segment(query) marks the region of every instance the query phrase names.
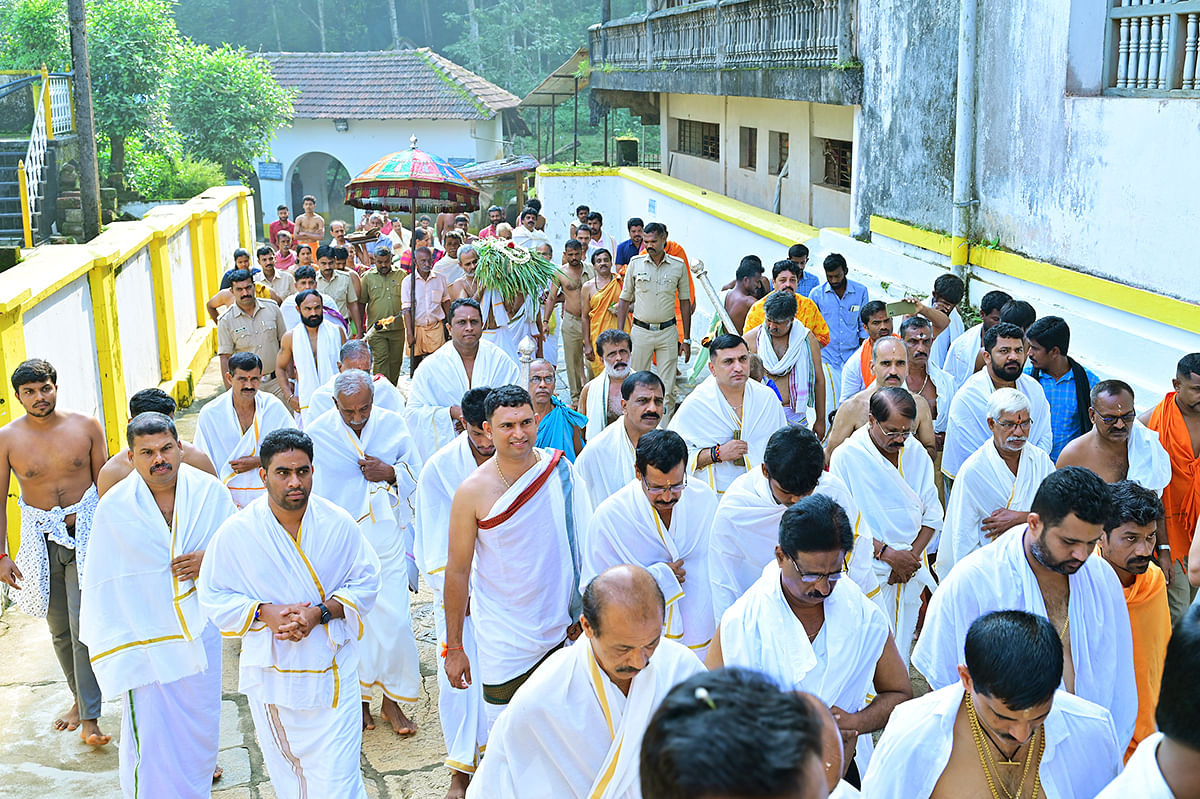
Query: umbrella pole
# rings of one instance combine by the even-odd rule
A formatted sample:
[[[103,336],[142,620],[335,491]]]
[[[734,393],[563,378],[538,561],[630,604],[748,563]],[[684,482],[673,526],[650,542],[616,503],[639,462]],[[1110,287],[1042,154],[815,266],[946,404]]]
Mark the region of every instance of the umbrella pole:
[[[416,348],[415,327],[416,304],[415,300],[417,273],[415,257],[415,235],[417,214],[414,201],[412,205],[410,224],[410,313],[409,333],[410,347],[410,378],[414,375],[415,371]]]

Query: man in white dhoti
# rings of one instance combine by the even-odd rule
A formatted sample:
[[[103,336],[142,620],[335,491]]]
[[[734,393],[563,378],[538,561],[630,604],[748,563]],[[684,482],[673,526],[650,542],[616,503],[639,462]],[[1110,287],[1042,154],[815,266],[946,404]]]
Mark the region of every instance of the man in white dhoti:
[[[678,434],[667,430],[653,430],[641,436],[636,448],[635,478],[595,507],[583,550],[582,578],[585,582],[607,569],[624,563],[646,567],[667,599],[663,633],[667,639],[684,645],[703,658],[715,630],[709,573],[709,544],[711,527],[717,506],[716,493],[698,481],[686,479],[687,446]]]
[[[337,373],[316,389],[310,397],[308,412],[313,420],[334,408],[334,391],[333,386],[338,374],[355,369],[371,373],[372,365],[372,356],[368,345],[363,339],[353,339],[348,341],[341,347],[337,364]],[[380,408],[403,414],[406,406],[405,398],[395,386],[383,375],[377,373],[372,375],[373,407]]]
[[[887,616],[900,652],[907,666],[924,587],[934,591],[935,585],[926,556],[926,549],[943,524],[943,513],[934,483],[932,461],[923,447],[911,437],[916,419],[916,400],[905,388],[887,387],[871,397],[869,425],[856,431],[832,456],[830,471],[845,483],[873,533],[874,565],[881,589],[873,598]]]
[[[1013,297],[999,290],[989,292],[983,296],[980,302],[981,321],[961,334],[950,343],[942,368],[954,378],[955,385],[961,387],[976,370],[976,362],[983,349],[983,337],[991,327],[1001,322],[1001,310]]]
[[[936,565],[939,576],[944,579],[954,565],[973,551],[989,544],[1012,527],[1025,523],[1034,496],[1042,480],[1056,468],[1045,451],[1028,442],[1030,426],[1030,404],[1025,395],[1015,389],[1004,387],[995,391],[989,399],[987,407],[987,424],[993,435],[963,463],[947,506]]]
[[[309,412],[309,399],[315,390],[338,373],[337,363],[339,350],[346,340],[346,333],[341,327],[324,319],[321,295],[313,289],[297,294],[297,304],[302,322],[288,331],[282,336],[276,367],[285,401],[292,412],[300,417],[302,427],[314,418]]]
[[[913,697],[908,674],[883,612],[850,580],[845,579],[845,563],[853,545],[852,527],[843,509],[828,496],[814,495],[801,499],[784,512],[779,525],[775,560],[764,569],[761,577],[723,616],[705,664],[714,669],[726,664],[761,670],[787,690],[810,691],[831,707],[845,741],[846,758],[857,758],[859,768],[850,779],[856,785],[869,760],[872,731],[882,730],[895,706]]]
[[[929,356],[929,361],[944,371],[950,344],[965,332],[965,326],[961,315],[958,310],[958,306],[965,294],[965,285],[959,277],[951,273],[945,273],[934,280],[929,304],[948,316],[949,322],[947,327],[936,333]]]
[[[127,427],[127,457],[135,472],[112,488],[98,504],[93,522],[90,551],[81,586],[80,636],[92,654],[92,665],[102,691],[109,698],[121,697],[123,715],[119,771],[123,797],[168,796],[184,799],[207,799],[211,794],[219,742],[221,698],[221,641],[200,605],[194,582],[212,535],[237,510],[218,478],[182,463],[182,452],[174,423],[164,413],[146,412],[135,417]]]
[[[870,368],[870,364],[875,344],[881,340],[893,336],[893,321],[884,302],[879,300],[872,300],[863,304],[859,310],[859,321],[868,336],[842,366],[838,396],[842,402],[869,387],[875,378]]]
[[[537,424],[528,392],[512,384],[494,390],[486,397],[484,430],[492,437],[496,453],[471,473],[455,494],[451,509],[445,596],[447,627],[445,669],[451,686],[463,690],[472,679],[472,667],[464,650],[462,631],[469,596],[478,653],[474,674],[482,684],[490,726],[516,692],[550,654],[579,635],[579,624],[575,621],[579,598],[580,541],[588,522],[587,500],[574,481],[570,463],[558,451],[535,448]]]
[[[658,427],[665,412],[665,397],[663,383],[656,373],[646,370],[628,375],[621,383],[621,422],[609,425],[594,439],[590,439],[574,463],[574,471],[579,478],[593,508],[617,492],[634,478],[635,449],[642,435]]]
[[[674,685],[704,670],[692,651],[663,637],[664,601],[655,579],[639,566],[621,565],[605,571],[590,582],[583,595],[582,622],[585,637],[576,644],[554,654],[521,689],[493,729],[487,751],[466,795],[472,799],[641,799],[639,772],[642,736],[661,701]]]
[[[739,668],[726,668],[698,674],[674,687],[664,699],[643,736],[641,751],[641,795],[653,799],[694,799],[698,797],[770,796],[791,799],[824,799],[829,796],[822,742],[822,724],[805,695],[783,690],[768,677],[756,671]]]
[[[1200,606],[1193,606],[1176,625],[1167,646],[1159,699],[1155,716],[1159,731],[1144,739],[1126,764],[1123,772],[1098,795],[1097,799],[1180,799],[1197,796],[1200,785],[1200,712],[1196,700],[1196,676],[1200,671]]]
[[[913,654],[913,664],[936,690],[953,683],[969,625],[979,616],[995,609],[1021,609],[1047,617],[1064,642],[1063,689],[1111,710],[1122,754],[1133,733],[1138,703],[1133,663],[1130,621],[1120,581],[1102,557],[1092,556],[1112,506],[1107,485],[1095,474],[1079,467],[1065,467],[1046,476],[1033,499],[1027,525],[1012,529],[993,544],[962,559],[938,587],[927,610],[923,631]]]
[[[281,401],[267,392],[259,390],[262,374],[262,363],[254,353],[235,353],[229,357],[229,390],[201,408],[196,427],[195,446],[206,454],[217,469],[217,476],[228,488],[237,507],[242,508],[263,494],[264,486],[260,473],[259,449],[262,441],[270,433],[280,429],[296,427],[293,418]]]
[[[408,565],[412,556],[414,491],[421,464],[404,420],[398,413],[373,406],[372,380],[368,371],[352,370],[342,372],[334,382],[335,408],[312,421],[307,432],[314,443],[314,493],[349,512],[379,559],[381,587],[359,645],[359,681],[362,692],[364,729],[375,728],[369,707],[376,686],[382,693],[381,714],[398,735],[415,734],[417,725],[402,711],[399,702],[416,703],[420,693],[419,659],[411,622]]]
[[[473,471],[495,454],[490,435],[482,428],[485,418],[484,403],[490,388],[477,386],[464,394],[460,403],[466,430],[433,455],[425,464],[419,476],[415,496],[416,560],[426,582],[434,593],[434,613],[439,648],[446,645],[446,619],[444,605],[444,575],[448,557],[450,510],[457,489]],[[445,763],[452,775],[447,799],[461,799],[478,765],[481,752],[487,741],[487,725],[481,685],[477,680],[460,689],[452,687],[444,669],[438,668],[438,714],[447,753]],[[462,647],[469,662],[478,662],[473,617],[468,614],[463,621]]]
[[[630,365],[632,346],[629,334],[615,328],[601,332],[595,342],[596,353],[603,365],[601,373],[583,386],[578,407],[587,415],[586,440],[591,442],[609,425],[617,421],[623,413],[621,387],[624,380],[631,372]]]
[[[491,342],[479,340],[483,329],[479,304],[472,299],[463,298],[454,301],[450,307],[449,320],[451,340],[423,360],[414,374],[404,415],[423,461],[451,441],[463,429],[461,408],[458,403],[464,393],[474,386],[499,386],[520,383],[520,374],[516,362]]]
[[[817,338],[795,319],[796,295],[790,292],[776,292],[765,299],[763,324],[745,332],[745,338],[750,352],[758,355],[762,361],[764,372],[775,384],[788,423],[808,427],[807,409],[811,395],[815,412],[813,428],[818,438],[824,438],[826,427],[825,401],[826,397],[824,371],[821,365],[821,350]],[[810,395],[810,379],[813,387]]]
[[[732,334],[721,334],[708,344],[710,375],[685,398],[672,418],[669,428],[679,433],[688,444],[690,456],[688,470],[719,494],[724,493],[735,478],[760,466],[768,437],[787,422],[778,398],[771,389],[749,378],[749,351],[743,338]]]
[[[993,392],[1002,387],[1016,388],[1030,400],[1031,429],[1028,434],[1030,443],[1049,453],[1051,446],[1050,407],[1040,383],[1022,372],[1026,357],[1024,331],[1014,324],[1001,322],[991,327],[984,336],[984,368],[967,379],[958,389],[951,404],[942,462],[943,474],[952,481],[967,458],[992,436],[987,424],[986,406]],[[947,484],[947,492],[952,492],[952,486]]]
[[[130,419],[149,411],[160,412],[173,420],[176,409],[175,399],[159,388],[148,388],[136,392],[129,400]],[[101,497],[112,487],[134,471],[134,467],[129,455],[129,451],[127,447],[109,458],[99,472],[96,479],[97,494]],[[215,476],[217,472],[209,457],[194,445],[180,438],[179,444],[183,463]]]
[[[921,395],[930,408],[937,447],[937,452],[941,452],[952,399],[956,389],[953,378],[938,365],[930,355],[931,344],[941,339],[935,339],[936,331],[934,325],[925,316],[915,315],[905,320],[900,326],[899,335],[906,348],[908,359],[905,386],[916,395]],[[935,457],[935,467],[941,459]]]
[[[824,470],[824,456],[820,443],[811,431],[789,425],[773,433],[768,442],[761,467],[737,478],[721,498],[714,521],[710,545],[709,569],[714,605],[714,616],[718,624],[727,609],[761,577],[764,566],[775,560],[780,519],[784,512],[802,498],[814,494],[824,494],[841,506],[850,520],[854,541],[847,558],[848,576],[870,597],[880,588],[873,564],[873,537],[848,489],[841,479]]]
[[[1119,771],[1123,745],[1118,745],[1110,713],[1103,707],[1057,689],[1064,671],[1063,649],[1056,628],[1043,617],[1017,610],[990,612],[972,622],[966,636],[965,656],[959,659],[953,683],[897,707],[880,740],[863,783],[863,799],[960,799],[964,797],[1008,796],[1017,799],[1078,799],[1095,796]]]
[[[326,797],[365,799],[360,762],[362,732],[358,670],[358,643],[380,587],[379,560],[351,516],[328,500],[311,495],[313,446],[308,436],[296,430],[277,430],[265,438],[260,449],[265,495],[225,522],[210,542],[197,585],[202,606],[223,635],[241,638],[239,690],[246,695],[261,752],[276,794],[281,799]]]
[[[1104,380],[1091,389],[1089,414],[1092,429],[1068,443],[1059,454],[1057,466],[1076,465],[1089,468],[1110,484],[1128,479],[1161,496],[1172,475],[1170,459],[1156,431],[1152,431],[1136,418],[1133,389],[1123,380]]]

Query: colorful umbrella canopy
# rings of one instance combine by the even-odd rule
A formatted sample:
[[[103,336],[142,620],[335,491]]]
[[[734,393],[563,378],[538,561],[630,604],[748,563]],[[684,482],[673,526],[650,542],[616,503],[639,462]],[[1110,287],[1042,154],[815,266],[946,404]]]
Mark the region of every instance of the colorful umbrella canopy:
[[[388,155],[378,160],[346,184],[345,204],[358,208],[394,211],[437,213],[444,210],[453,211],[474,210],[478,208],[479,189],[443,158],[418,149],[416,136],[410,138],[411,148]]]

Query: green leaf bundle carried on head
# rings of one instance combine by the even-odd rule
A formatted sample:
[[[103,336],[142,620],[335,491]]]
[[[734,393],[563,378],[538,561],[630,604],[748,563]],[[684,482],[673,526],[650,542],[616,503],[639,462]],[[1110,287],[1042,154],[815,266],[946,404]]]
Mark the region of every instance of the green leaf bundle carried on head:
[[[557,266],[533,250],[529,250],[502,239],[490,239],[473,244],[479,256],[475,276],[477,283],[485,288],[496,290],[503,298],[510,298],[519,293],[527,298],[536,297],[552,282],[557,284],[562,276]]]

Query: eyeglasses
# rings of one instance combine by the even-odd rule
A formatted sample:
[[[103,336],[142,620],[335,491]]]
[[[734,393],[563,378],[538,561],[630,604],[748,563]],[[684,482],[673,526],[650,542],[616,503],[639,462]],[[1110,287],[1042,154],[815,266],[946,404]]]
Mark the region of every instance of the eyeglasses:
[[[1001,420],[996,422],[997,426],[1007,431],[1019,428],[1028,430],[1031,426],[1031,419],[1013,421],[1009,420]]]
[[[641,477],[641,481],[647,493],[656,495],[673,494],[681,494],[687,486],[687,479],[686,475],[682,483],[666,486],[652,486],[646,481],[645,477]]]
[[[905,441],[914,434],[914,430],[910,429],[898,431],[889,431],[884,429],[880,423],[877,420],[875,423],[879,429],[880,433],[890,440],[899,441]]]
[[[1098,415],[1097,418],[1106,425],[1112,426],[1119,421],[1124,422],[1127,426],[1133,423],[1136,417],[1136,411],[1131,411],[1127,413],[1119,416],[1102,416]]]
[[[838,571],[830,573],[814,572],[802,572],[799,566],[792,556],[788,555],[788,559],[792,564],[797,573],[799,581],[809,584],[816,583],[825,578],[832,585],[839,581],[848,572],[844,566]]]
[[[554,385],[556,381],[555,375],[545,376],[531,375],[529,379],[531,384],[543,384]]]

